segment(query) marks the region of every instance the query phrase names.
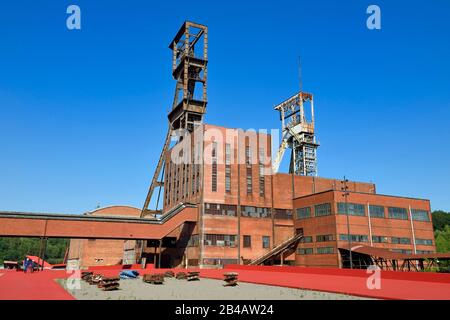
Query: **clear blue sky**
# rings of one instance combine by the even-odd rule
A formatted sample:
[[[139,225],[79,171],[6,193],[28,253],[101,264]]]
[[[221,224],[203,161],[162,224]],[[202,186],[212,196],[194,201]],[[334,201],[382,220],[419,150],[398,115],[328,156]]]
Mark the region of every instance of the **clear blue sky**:
[[[267,2],[229,1],[195,1],[195,7],[186,8],[185,1],[126,1],[3,1],[0,10],[0,210],[14,210],[79,213],[94,209],[98,205],[126,204],[141,207],[166,133],[166,112],[171,104],[174,88],[171,72],[171,53],[167,46],[184,20],[196,21],[209,26],[209,98],[207,123],[244,128],[278,128],[280,124],[272,106],[298,91],[297,58],[301,54],[304,89],[315,94],[317,135],[321,143],[318,154],[320,176],[341,178],[345,173],[349,179],[375,182],[379,193],[425,198],[431,199],[432,209],[450,210],[450,128],[450,3],[446,1],[275,1]],[[66,27],[66,7],[71,4],[80,5],[82,13],[82,31],[69,31]],[[377,3],[382,9],[382,30],[373,32],[366,28],[366,7]]]

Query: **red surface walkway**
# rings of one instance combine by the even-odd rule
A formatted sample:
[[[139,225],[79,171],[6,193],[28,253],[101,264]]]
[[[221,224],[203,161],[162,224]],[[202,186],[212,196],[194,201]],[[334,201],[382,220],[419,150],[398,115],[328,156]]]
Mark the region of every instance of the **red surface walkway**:
[[[419,299],[428,300],[433,299],[450,300],[450,274],[442,274],[394,272],[381,272],[381,289],[370,290],[367,286],[368,275],[365,271],[359,270],[322,269],[294,267],[247,267],[231,266],[222,270],[199,270],[201,277],[223,280],[224,272],[234,271],[239,273],[239,281],[269,285],[347,294],[368,297],[387,299]],[[64,271],[47,270],[26,275],[22,272],[0,270],[0,295],[0,300],[71,300],[75,299],[54,280],[66,278],[70,275]],[[109,276],[117,275],[121,270],[99,270],[93,271]],[[165,269],[149,269],[145,270],[137,269],[141,274],[152,273],[158,273],[166,271]],[[173,272],[187,271],[179,269]]]
[[[44,270],[40,272],[26,273],[8,270],[0,270],[3,274],[0,278],[0,300],[73,300],[75,299],[54,280],[60,278],[65,278],[68,276],[65,271]]]

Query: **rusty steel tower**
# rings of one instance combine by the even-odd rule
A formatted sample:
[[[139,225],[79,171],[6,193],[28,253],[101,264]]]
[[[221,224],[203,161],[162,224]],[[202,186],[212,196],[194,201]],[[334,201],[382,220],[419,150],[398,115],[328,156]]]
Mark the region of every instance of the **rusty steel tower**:
[[[163,148],[141,213],[141,217],[151,214],[156,214],[161,212],[158,208],[159,202],[164,186],[164,171],[165,153],[169,150],[172,137],[178,137],[187,132],[193,132],[196,127],[203,123],[203,117],[206,112],[207,100],[207,94],[208,30],[206,26],[192,22],[186,21],[181,27],[168,47],[172,50],[172,75],[176,82],[175,92],[172,107],[168,115],[168,130]],[[153,210],[149,209],[151,199],[156,188],[158,188],[158,194],[156,202],[156,209]]]
[[[312,94],[301,91],[278,105],[273,109],[279,111],[282,124],[282,140],[280,146],[273,163],[273,171],[277,173],[284,154],[287,148],[291,149],[289,172],[297,175],[312,176],[317,176],[317,149],[320,144],[316,141],[314,127],[314,103]],[[305,104],[310,104],[310,119],[305,114]]]

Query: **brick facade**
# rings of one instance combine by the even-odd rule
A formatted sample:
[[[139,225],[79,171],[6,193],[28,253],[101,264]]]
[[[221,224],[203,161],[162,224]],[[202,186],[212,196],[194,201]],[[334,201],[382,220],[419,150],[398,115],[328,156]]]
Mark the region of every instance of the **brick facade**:
[[[136,262],[136,240],[119,240],[97,239],[71,239],[70,244],[68,258],[69,261],[75,261],[80,267],[85,268],[91,266],[105,266],[116,265],[124,263],[129,264]],[[102,208],[89,213],[89,215],[100,216],[129,217],[139,217],[141,212],[139,209],[127,206],[114,206],[110,207]],[[128,257],[130,261],[124,261],[124,257]]]

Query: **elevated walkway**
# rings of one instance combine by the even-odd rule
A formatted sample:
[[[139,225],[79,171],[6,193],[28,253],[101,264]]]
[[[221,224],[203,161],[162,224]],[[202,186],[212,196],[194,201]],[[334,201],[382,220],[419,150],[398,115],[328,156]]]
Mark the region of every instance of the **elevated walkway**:
[[[10,212],[0,211],[0,237],[35,237],[58,238],[105,239],[161,239],[183,223],[188,222],[196,222],[198,217],[198,210],[196,205],[184,203],[181,203],[158,218],[108,217],[103,216],[59,214],[16,212]]]

